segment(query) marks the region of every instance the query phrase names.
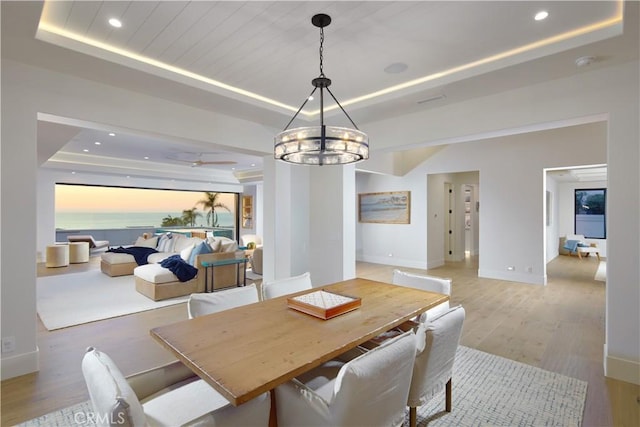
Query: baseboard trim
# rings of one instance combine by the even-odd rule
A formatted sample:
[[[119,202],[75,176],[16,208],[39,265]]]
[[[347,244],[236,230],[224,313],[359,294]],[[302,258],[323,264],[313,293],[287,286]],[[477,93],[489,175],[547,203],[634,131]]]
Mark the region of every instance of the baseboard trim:
[[[607,345],[605,344],[604,348],[605,356],[604,372],[606,377],[638,385],[640,385],[640,361],[636,361],[628,360],[608,355]]]
[[[39,350],[36,346],[36,350],[31,352],[20,354],[15,356],[3,357],[1,360],[1,380],[12,378],[39,371]]]
[[[525,274],[521,273],[506,271],[502,271],[483,269],[478,269],[478,277],[485,278],[494,279],[517,282],[521,283],[537,285],[546,285],[546,279],[544,275],[538,275],[530,273]]]
[[[356,258],[359,261],[377,264],[389,265],[401,267],[421,269],[425,269],[425,264],[419,261],[408,259],[404,259],[393,257],[392,257],[362,255]]]
[[[427,263],[427,269],[431,269],[439,267],[444,265],[445,263],[444,257],[439,259],[435,260],[428,260]]]

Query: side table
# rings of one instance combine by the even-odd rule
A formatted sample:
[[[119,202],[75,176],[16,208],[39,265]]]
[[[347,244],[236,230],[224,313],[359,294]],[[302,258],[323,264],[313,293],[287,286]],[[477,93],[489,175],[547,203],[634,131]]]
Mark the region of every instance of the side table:
[[[202,262],[201,264],[205,269],[205,292],[213,292],[215,288],[214,283],[214,277],[213,270],[215,267],[231,265],[238,265],[237,272],[237,286],[241,286],[240,283],[240,264],[242,264],[243,276],[243,282],[242,286],[246,286],[246,271],[247,259],[244,255],[242,258],[227,259],[223,260],[206,262]],[[211,275],[211,291],[209,291],[209,275]]]

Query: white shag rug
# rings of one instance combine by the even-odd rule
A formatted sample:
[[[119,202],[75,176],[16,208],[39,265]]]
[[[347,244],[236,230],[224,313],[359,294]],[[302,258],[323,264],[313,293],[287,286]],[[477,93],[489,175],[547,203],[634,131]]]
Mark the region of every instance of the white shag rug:
[[[110,277],[98,270],[94,270],[86,272],[67,274],[37,278],[37,313],[48,331],[81,324],[149,310],[176,304],[187,301],[188,296],[159,301],[154,301],[135,290],[134,276]]]
[[[594,280],[606,282],[606,261],[600,261],[599,265],[594,277]]]
[[[417,426],[560,426],[567,427],[580,426],[582,422],[587,386],[585,382],[469,348],[461,346],[458,351],[454,368],[452,399],[452,413],[444,412],[445,399],[444,391],[427,403],[417,409]],[[93,411],[91,403],[87,401],[34,419],[19,425],[20,427],[82,425],[94,425],[90,421]],[[409,425],[408,409],[405,421],[405,426]]]

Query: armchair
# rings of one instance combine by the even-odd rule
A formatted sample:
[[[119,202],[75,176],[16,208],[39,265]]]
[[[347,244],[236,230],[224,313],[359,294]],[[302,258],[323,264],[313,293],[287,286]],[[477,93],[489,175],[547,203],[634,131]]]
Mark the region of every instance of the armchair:
[[[262,247],[263,243],[262,244],[262,239],[259,235],[251,234],[248,234],[241,236],[240,240],[241,242],[241,246],[248,246],[249,243],[254,243],[256,248],[258,247]]]
[[[404,423],[405,406],[414,363],[416,346],[414,333],[410,331],[346,363],[331,361],[275,389],[278,425],[283,426],[400,426]]]
[[[263,262],[263,247],[257,247],[253,252],[251,256],[251,264],[252,272],[256,274],[262,275],[263,269],[262,270]]]
[[[576,253],[581,260],[583,255],[589,256],[592,252],[596,255],[598,260],[600,260],[599,250],[596,244],[591,244],[587,246],[584,235],[567,235],[562,249],[568,250],[569,255]]]
[[[238,407],[234,407],[216,391],[179,362],[175,362],[125,378],[109,356],[90,346],[82,361],[82,370],[94,409],[95,421],[98,426],[126,425],[135,426],[152,425],[156,426],[199,425],[231,426],[250,425],[258,425],[267,426],[269,421],[270,401],[269,394],[265,393]]]

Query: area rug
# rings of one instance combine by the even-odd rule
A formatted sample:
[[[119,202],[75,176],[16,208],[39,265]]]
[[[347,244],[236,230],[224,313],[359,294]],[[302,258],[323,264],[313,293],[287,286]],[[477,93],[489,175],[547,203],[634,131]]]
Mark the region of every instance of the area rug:
[[[581,425],[587,387],[586,382],[547,371],[469,348],[461,346],[458,351],[454,368],[452,413],[444,412],[445,397],[443,392],[417,410],[418,426],[558,426],[569,427]],[[90,402],[84,402],[29,421],[19,425],[23,427],[73,425],[91,425],[90,418],[92,411]],[[408,410],[404,426],[409,426]]]
[[[187,296],[155,302],[135,290],[134,276],[109,277],[98,270],[91,270],[86,272],[67,274],[37,278],[37,312],[45,327],[49,330],[53,330],[81,324],[149,310],[176,304],[187,301]]]
[[[600,261],[598,268],[595,274],[594,280],[606,282],[606,261]]]
[[[431,401],[417,409],[418,426],[559,426],[568,427],[581,426],[586,395],[587,386],[586,382],[469,348],[461,346],[456,355],[453,378],[452,403],[452,413],[444,412],[445,400],[444,391],[435,397]],[[408,414],[404,425],[409,423]]]
[[[246,277],[248,282],[250,281],[254,282],[260,280],[262,280],[262,275],[256,274],[250,269],[247,269],[246,272]]]

